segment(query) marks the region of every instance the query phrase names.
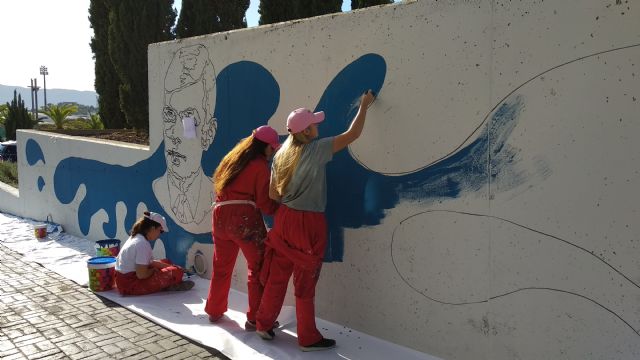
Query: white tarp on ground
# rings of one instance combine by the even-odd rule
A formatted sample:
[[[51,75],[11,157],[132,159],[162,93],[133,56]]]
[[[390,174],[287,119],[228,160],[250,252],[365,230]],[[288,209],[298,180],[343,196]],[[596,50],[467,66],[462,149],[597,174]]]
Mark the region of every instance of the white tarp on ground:
[[[317,325],[325,337],[336,339],[338,345],[335,349],[312,353],[303,353],[297,348],[295,313],[293,307],[284,307],[278,319],[281,325],[274,340],[268,342],[261,339],[254,333],[244,331],[245,311],[247,304],[246,294],[232,290],[229,299],[229,311],[217,324],[210,324],[204,310],[209,284],[209,280],[193,276],[196,286],[188,292],[165,292],[143,296],[121,296],[114,290],[97,293],[171,330],[202,344],[219,350],[231,358],[244,359],[399,359],[421,359],[434,360],[438,358],[406,348],[318,318]],[[95,254],[94,242],[64,233],[58,224],[48,224],[48,236],[43,239],[35,239],[33,225],[42,223],[0,212],[0,243],[24,255],[26,261],[40,263],[45,267],[83,286],[88,284],[87,260]]]

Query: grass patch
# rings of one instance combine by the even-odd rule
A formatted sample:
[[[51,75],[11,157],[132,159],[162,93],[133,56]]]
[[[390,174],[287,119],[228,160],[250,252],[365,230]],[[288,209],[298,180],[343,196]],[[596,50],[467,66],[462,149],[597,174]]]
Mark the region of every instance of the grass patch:
[[[8,185],[18,188],[18,172],[17,163],[5,162],[0,162],[0,181]]]

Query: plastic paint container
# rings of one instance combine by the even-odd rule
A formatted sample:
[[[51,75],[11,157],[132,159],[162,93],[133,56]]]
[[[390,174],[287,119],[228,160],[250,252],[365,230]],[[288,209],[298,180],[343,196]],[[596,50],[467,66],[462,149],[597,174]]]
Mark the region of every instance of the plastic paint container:
[[[107,239],[101,240],[95,242],[96,255],[97,257],[104,256],[112,256],[114,257],[118,255],[120,248],[120,240],[116,239]]]
[[[47,225],[45,224],[36,224],[38,225],[34,225],[34,235],[37,239],[41,239],[46,237],[47,235]]]
[[[115,271],[116,257],[104,256],[102,257],[96,257],[90,258],[87,262],[89,277],[89,288],[95,292],[112,290],[115,279]]]

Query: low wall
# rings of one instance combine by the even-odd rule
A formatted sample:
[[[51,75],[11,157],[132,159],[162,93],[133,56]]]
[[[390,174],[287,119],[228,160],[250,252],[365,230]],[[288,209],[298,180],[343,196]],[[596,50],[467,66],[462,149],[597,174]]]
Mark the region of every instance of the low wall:
[[[41,219],[51,216],[70,232],[92,239],[126,236],[126,231],[145,208],[166,214],[171,232],[154,244],[154,251],[190,267],[198,253],[210,260],[211,175],[222,156],[252,129],[267,122],[285,136],[285,118],[292,109],[303,106],[326,112],[326,119],[320,127],[321,136],[333,136],[347,129],[362,90],[372,88],[380,95],[370,110],[362,137],[346,151],[336,154],[327,171],[330,245],[315,299],[318,316],[445,359],[637,358],[640,352],[639,259],[640,149],[634,135],[640,133],[640,10],[631,2],[601,1],[528,2],[452,1],[419,1],[151,45],[149,49],[150,143],[149,148],[23,131],[18,131],[20,193],[0,193],[1,210]],[[186,116],[197,119],[196,138],[185,137],[181,122]],[[245,276],[240,265],[233,286],[242,289]]]

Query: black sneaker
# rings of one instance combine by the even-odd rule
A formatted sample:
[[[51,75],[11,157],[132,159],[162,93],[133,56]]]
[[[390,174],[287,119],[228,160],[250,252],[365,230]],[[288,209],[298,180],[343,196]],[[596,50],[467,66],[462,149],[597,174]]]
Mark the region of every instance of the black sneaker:
[[[256,331],[257,327],[256,326],[256,322],[254,321],[247,320],[245,323],[245,330],[249,332]],[[273,325],[272,329],[278,328],[280,325],[278,321],[275,321]]]
[[[194,287],[194,282],[189,280],[185,280],[187,281],[183,281],[180,283],[172,285],[164,289],[166,291],[185,291],[189,290]]]
[[[271,330],[265,331],[256,330],[256,334],[262,338],[264,340],[273,340],[275,336],[275,333],[273,329],[269,329]]]
[[[305,346],[300,346],[300,350],[304,352],[308,352],[315,351],[325,350],[333,348],[336,346],[336,340],[324,338],[319,341],[311,345]]]

